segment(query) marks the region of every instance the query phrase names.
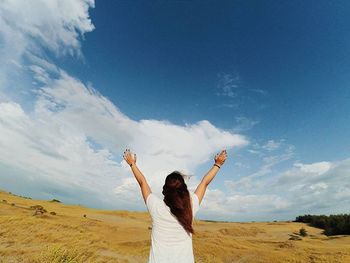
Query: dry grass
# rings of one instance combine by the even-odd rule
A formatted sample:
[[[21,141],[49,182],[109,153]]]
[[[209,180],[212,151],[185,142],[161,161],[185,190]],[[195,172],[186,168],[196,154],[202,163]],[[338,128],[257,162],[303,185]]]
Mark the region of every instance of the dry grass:
[[[117,211],[111,211],[91,209],[80,206],[66,205],[58,202],[31,200],[0,191],[0,263],[24,262],[40,263],[121,262],[147,262],[150,246],[151,220],[148,214],[143,212]],[[265,262],[269,263],[280,262],[301,263],[308,262],[341,263],[350,262],[350,236],[344,236],[328,237],[321,234],[322,230],[299,223],[288,222],[254,223],[219,223],[196,220],[195,225],[196,234],[193,239],[195,257],[197,263],[207,262],[224,263],[232,262],[247,263]],[[301,240],[289,240],[293,236],[298,235],[300,227],[304,227],[309,235]],[[34,214],[35,210],[29,208],[36,205],[40,205],[48,212]]]

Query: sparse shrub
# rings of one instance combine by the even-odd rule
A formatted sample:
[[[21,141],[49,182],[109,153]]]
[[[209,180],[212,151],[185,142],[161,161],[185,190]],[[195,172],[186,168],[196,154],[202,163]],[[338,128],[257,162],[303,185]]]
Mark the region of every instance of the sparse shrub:
[[[51,202],[56,202],[61,203],[61,201],[57,199],[52,199]]]
[[[43,206],[39,205],[33,205],[35,206],[30,206],[30,210],[31,209],[35,210],[33,214],[33,216],[40,215],[42,215],[47,212],[46,208],[45,210]]]
[[[41,210],[35,210],[33,214],[33,216],[42,215],[45,213]]]
[[[7,203],[7,200],[3,199],[2,202]]]
[[[11,206],[15,206],[15,203],[11,203]]]
[[[45,208],[43,206],[39,205],[33,205],[35,206],[30,206],[30,209],[37,210],[42,210]]]
[[[53,211],[49,213],[52,215],[56,215],[56,212]]]
[[[148,230],[152,230],[152,227],[150,226],[149,225]]]
[[[302,238],[300,236],[296,235],[289,235],[292,236],[288,239],[291,240],[302,240]]]
[[[65,248],[62,246],[54,246],[50,247],[47,247],[46,250],[42,251],[39,260],[38,258],[38,262],[43,263],[74,263],[87,262],[90,253],[86,253],[85,251],[80,251],[76,249],[69,249]]]
[[[85,214],[82,216],[85,218],[88,216]]]
[[[30,197],[19,195],[13,194],[15,195],[22,198],[29,199],[33,199]]]
[[[308,235],[306,230],[303,226],[301,229],[300,227],[299,234],[299,235],[304,237]]]
[[[282,243],[278,246],[281,248],[286,248],[290,249],[295,247],[294,243],[290,241],[286,241]]]

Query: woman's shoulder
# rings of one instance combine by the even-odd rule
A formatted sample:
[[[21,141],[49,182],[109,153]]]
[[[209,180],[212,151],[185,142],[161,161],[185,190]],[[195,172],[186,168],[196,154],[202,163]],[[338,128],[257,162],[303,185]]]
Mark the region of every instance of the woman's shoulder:
[[[158,202],[163,200],[156,194],[152,192],[151,192],[147,198],[146,200],[148,200],[148,199],[153,201],[154,202]]]

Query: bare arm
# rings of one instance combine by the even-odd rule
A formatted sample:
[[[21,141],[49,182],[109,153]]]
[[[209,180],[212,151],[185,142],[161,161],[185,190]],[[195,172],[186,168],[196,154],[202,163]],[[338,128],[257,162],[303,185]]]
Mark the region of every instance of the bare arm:
[[[139,185],[140,186],[145,204],[148,196],[151,192],[151,190],[148,184],[146,179],[142,173],[139,169],[136,164],[136,154],[134,154],[134,158],[132,155],[129,149],[128,148],[125,152],[124,150],[124,158],[131,167],[131,169]]]
[[[203,198],[207,188],[209,184],[213,179],[216,175],[220,168],[217,166],[220,166],[221,167],[224,163],[227,157],[226,149],[220,152],[222,153],[216,155],[214,159],[215,160],[215,164],[213,166],[207,173],[203,178],[199,185],[198,185],[196,191],[195,189],[195,194],[197,195],[199,200],[199,204],[200,204]]]

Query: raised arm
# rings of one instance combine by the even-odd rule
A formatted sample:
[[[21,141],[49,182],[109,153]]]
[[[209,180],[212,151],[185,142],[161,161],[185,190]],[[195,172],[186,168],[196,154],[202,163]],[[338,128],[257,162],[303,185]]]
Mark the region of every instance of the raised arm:
[[[198,185],[196,191],[195,189],[195,194],[197,195],[199,200],[199,204],[200,204],[204,196],[206,190],[209,184],[213,179],[219,170],[220,168],[224,163],[227,157],[227,153],[226,150],[223,150],[219,153],[221,154],[216,154],[216,156],[214,158],[215,163],[203,178],[199,185]]]
[[[130,149],[126,149],[123,156],[125,160],[130,166],[133,173],[139,185],[140,186],[145,204],[148,196],[151,192],[151,190],[148,184],[146,179],[142,173],[139,169],[136,164],[136,154],[132,154],[130,151]]]

